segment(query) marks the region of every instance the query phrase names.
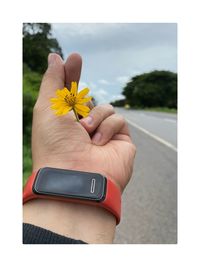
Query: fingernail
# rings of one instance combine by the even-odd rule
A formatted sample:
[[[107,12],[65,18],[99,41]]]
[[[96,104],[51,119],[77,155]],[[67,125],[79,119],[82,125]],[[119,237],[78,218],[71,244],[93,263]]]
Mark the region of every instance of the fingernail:
[[[98,143],[100,142],[102,135],[100,132],[97,132],[93,137],[92,139],[93,143],[99,144]]]
[[[55,54],[51,53],[48,55],[48,64],[49,66],[53,64],[54,63],[56,58]]]
[[[83,118],[82,121],[85,121],[83,122],[89,125],[91,125],[93,122],[93,118],[90,116]]]

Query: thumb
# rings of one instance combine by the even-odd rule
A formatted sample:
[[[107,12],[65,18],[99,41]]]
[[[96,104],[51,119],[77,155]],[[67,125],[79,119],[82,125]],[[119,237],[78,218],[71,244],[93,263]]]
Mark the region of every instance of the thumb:
[[[42,79],[42,80],[39,93],[38,98],[36,105],[42,105],[44,108],[50,105],[50,103],[49,99],[55,95],[55,90],[57,89],[61,89],[64,87],[65,81],[65,76],[64,63],[62,59],[58,54],[54,53],[50,53],[48,57],[48,67]]]

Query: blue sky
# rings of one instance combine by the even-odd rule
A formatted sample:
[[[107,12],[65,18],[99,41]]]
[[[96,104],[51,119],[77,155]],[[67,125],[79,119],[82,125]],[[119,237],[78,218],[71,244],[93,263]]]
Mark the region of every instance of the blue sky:
[[[121,94],[123,88],[130,78],[136,75],[154,70],[168,70],[177,72],[177,25],[174,23],[80,23],[61,23],[57,24],[52,24],[53,34],[57,39],[63,51],[65,60],[70,53],[75,52],[80,53],[83,59],[83,65],[81,79],[79,89],[86,86],[90,88],[92,94],[99,103],[108,103],[115,100],[123,98]]]

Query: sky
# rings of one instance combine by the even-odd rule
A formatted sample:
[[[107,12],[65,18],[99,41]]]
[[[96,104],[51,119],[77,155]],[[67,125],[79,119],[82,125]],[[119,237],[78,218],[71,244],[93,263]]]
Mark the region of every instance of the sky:
[[[84,87],[90,87],[90,94],[96,99],[99,104],[111,102],[123,98],[121,94],[124,86],[133,76],[155,70],[167,70],[177,72],[177,24],[173,23],[56,23],[52,25],[52,34],[58,41],[62,49],[65,60],[71,52],[77,52],[83,57],[83,62],[81,79],[79,85],[79,91]]]

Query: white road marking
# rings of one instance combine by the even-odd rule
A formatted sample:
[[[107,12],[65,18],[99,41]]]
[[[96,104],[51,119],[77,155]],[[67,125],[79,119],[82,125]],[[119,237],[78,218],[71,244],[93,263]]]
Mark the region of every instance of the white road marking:
[[[164,120],[169,122],[176,123],[176,120],[165,118],[164,119]]]
[[[177,148],[175,146],[161,138],[156,135],[155,135],[152,133],[143,128],[138,125],[134,123],[130,120],[126,118],[126,120],[129,124],[143,132],[157,141],[172,149],[173,151],[177,152]]]
[[[149,117],[155,119],[162,120],[174,123],[178,122],[174,119],[166,118],[154,116],[148,114],[140,113],[139,114],[140,116]]]

